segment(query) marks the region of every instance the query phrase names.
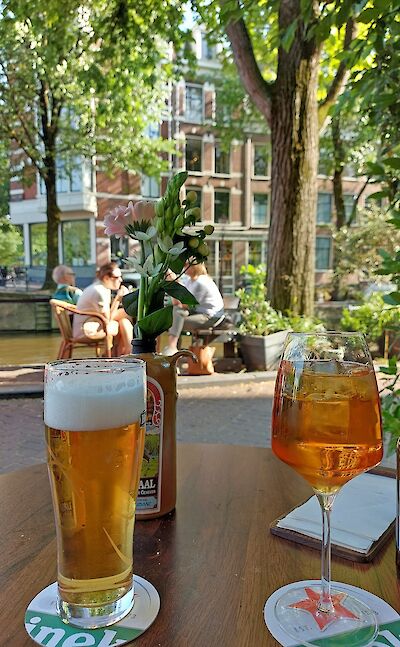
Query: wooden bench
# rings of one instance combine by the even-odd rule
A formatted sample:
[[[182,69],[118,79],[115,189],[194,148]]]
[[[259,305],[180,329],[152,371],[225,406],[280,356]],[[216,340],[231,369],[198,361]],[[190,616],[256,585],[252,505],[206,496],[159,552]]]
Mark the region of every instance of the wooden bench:
[[[184,334],[191,335],[194,345],[201,342],[203,346],[208,346],[214,341],[218,343],[223,343],[223,357],[235,357],[235,348],[234,343],[238,334],[237,325],[240,319],[239,306],[239,298],[234,295],[223,297],[224,305],[224,315],[211,325],[194,331],[184,331]]]

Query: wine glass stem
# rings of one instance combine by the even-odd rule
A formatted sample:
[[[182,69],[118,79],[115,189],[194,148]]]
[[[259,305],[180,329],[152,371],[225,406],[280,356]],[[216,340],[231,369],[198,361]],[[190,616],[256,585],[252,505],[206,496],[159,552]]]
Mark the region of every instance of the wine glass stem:
[[[333,613],[334,608],[331,596],[331,533],[330,514],[336,494],[325,494],[316,492],[321,507],[322,515],[322,540],[321,563],[321,594],[318,606],[320,611],[329,613]]]

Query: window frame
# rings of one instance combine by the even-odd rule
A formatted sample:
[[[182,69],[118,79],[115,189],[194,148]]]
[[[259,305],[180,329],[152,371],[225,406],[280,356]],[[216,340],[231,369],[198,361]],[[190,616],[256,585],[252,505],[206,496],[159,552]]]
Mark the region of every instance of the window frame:
[[[252,206],[251,221],[253,227],[268,227],[269,225],[270,214],[269,209],[270,204],[269,193],[254,192],[252,195],[253,199],[252,202]],[[261,223],[257,223],[255,220],[255,207],[256,199],[255,201],[256,196],[260,196],[265,197],[266,201],[266,211],[265,222]]]
[[[222,225],[229,224],[231,221],[231,191],[227,189],[223,189],[217,188],[218,189],[214,189],[214,194],[213,217],[213,222],[217,225]],[[228,216],[226,221],[224,222],[220,222],[216,220],[216,195],[219,194],[223,194],[228,196]]]
[[[231,173],[231,150],[227,151],[222,150],[220,142],[215,142],[214,147],[214,174],[217,175],[229,176]],[[227,170],[223,171],[217,170],[217,153],[219,151],[222,157],[227,156]]]
[[[192,173],[199,174],[203,172],[203,143],[202,139],[203,138],[190,136],[185,138],[185,169],[190,173]],[[199,142],[200,148],[200,170],[194,170],[188,167],[187,160],[188,162],[187,149],[187,145],[189,141],[195,142]]]
[[[184,120],[190,123],[195,123],[200,124],[204,122],[205,114],[205,104],[204,89],[203,85],[194,83],[185,83],[185,101]],[[187,92],[191,90],[200,91],[201,97],[201,109],[200,113],[193,113],[193,112],[189,114],[188,109],[189,100],[188,99],[189,92]]]
[[[315,242],[315,272],[323,272],[328,271],[332,269],[332,238],[329,236],[324,236],[316,235]],[[317,260],[318,262],[318,240],[327,240],[329,243],[328,258],[328,262],[327,267],[318,267]]]
[[[161,184],[159,179],[153,176],[150,176],[143,174],[140,176],[141,186],[141,196],[145,198],[159,198],[160,196],[161,188],[160,184]],[[147,193],[143,190],[146,182],[148,183],[149,187],[149,192]],[[152,192],[152,185],[153,187],[155,182],[157,188]]]
[[[354,204],[356,200],[356,195],[353,193],[345,193],[344,191],[343,196],[343,201],[345,217],[345,223],[348,224],[351,213],[348,216],[347,212],[346,203],[346,199],[352,198],[352,209],[354,208]],[[357,219],[357,206],[356,204],[355,215],[353,222],[352,220],[351,226],[352,226],[356,223]]]
[[[32,232],[32,228],[35,226],[41,225],[44,227],[46,235],[46,242],[47,240],[47,222],[30,222],[29,225],[29,249],[30,267],[46,267],[47,263],[47,244],[46,246],[45,255],[45,259],[43,264],[33,263],[34,254],[33,253],[32,243],[33,239]]]
[[[270,177],[270,162],[271,158],[269,145],[266,143],[257,142],[253,142],[253,157],[252,172],[254,178],[266,178]],[[266,152],[266,174],[260,174],[256,173],[256,148],[264,148]]]
[[[331,224],[332,220],[332,194],[327,191],[318,191],[317,198],[317,205],[316,224],[322,226]],[[329,220],[319,220],[319,204],[320,196],[329,197]]]
[[[64,244],[64,226],[67,224],[72,224],[84,222],[87,223],[88,231],[88,254],[86,263],[83,263],[82,266],[86,267],[92,264],[92,251],[91,238],[92,234],[91,229],[91,219],[83,217],[81,218],[67,218],[60,221],[60,235],[61,257],[65,264],[73,266],[77,266],[77,264],[73,263],[72,260],[67,259],[66,256]]]

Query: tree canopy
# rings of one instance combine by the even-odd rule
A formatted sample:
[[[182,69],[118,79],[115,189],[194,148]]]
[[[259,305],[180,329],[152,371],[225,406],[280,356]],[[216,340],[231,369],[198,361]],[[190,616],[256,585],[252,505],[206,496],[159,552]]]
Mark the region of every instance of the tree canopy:
[[[347,0],[319,3],[314,0],[281,0],[242,2],[227,0],[212,2],[197,0],[194,4],[203,20],[223,44],[227,64],[235,64],[243,89],[265,123],[265,132],[271,131],[272,156],[271,175],[271,224],[269,232],[268,279],[268,295],[274,307],[283,310],[290,309],[296,312],[311,313],[314,296],[314,254],[317,168],[319,130],[324,129],[330,121],[332,110],[353,74],[354,87],[358,82],[368,102],[368,70],[384,72],[384,54],[380,51],[385,24],[390,24],[394,33],[398,30],[397,13],[400,0],[363,0],[357,3]],[[238,91],[229,95],[241,104],[242,111],[253,118],[246,102]]]
[[[151,175],[164,163],[158,154],[166,145],[160,138],[150,139],[146,129],[160,121],[168,90],[168,82],[172,75],[185,39],[185,32],[181,30],[182,5],[176,0],[166,0],[162,8],[153,0],[144,0],[139,3],[129,0],[89,0],[84,3],[74,0],[62,4],[57,0],[7,0],[2,4],[0,23],[0,138],[12,146],[11,175],[19,174],[28,184],[38,172],[46,187],[48,234],[48,280],[51,268],[58,262],[57,228],[59,217],[56,194],[56,163],[63,159],[68,173],[84,156],[111,171],[117,167],[137,171],[143,169]],[[177,58],[173,60],[169,43],[173,39],[176,44]]]

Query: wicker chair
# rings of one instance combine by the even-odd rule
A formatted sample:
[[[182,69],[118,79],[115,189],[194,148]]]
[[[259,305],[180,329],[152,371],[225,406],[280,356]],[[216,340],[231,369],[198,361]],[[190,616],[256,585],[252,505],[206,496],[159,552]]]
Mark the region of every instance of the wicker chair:
[[[55,299],[51,299],[50,304],[54,313],[61,334],[62,340],[58,353],[57,359],[67,359],[71,358],[75,347],[87,346],[95,349],[97,357],[103,356],[111,358],[113,338],[107,331],[107,320],[105,316],[97,312],[80,310],[76,306],[60,300]],[[85,316],[99,321],[101,328],[98,335],[94,340],[86,337],[73,337],[71,317],[71,313]]]

